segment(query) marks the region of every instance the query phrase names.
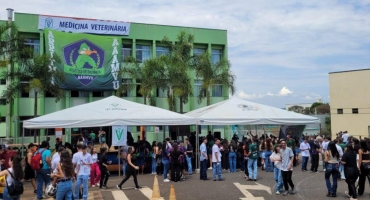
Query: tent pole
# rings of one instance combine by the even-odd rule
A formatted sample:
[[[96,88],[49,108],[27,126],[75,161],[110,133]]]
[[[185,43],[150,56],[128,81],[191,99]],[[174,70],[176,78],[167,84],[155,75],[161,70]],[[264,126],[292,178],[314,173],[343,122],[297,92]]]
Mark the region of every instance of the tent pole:
[[[23,126],[22,137],[22,148],[24,147],[24,137],[25,129]],[[22,157],[24,157],[24,153],[23,149],[22,150]]]
[[[198,148],[199,150],[199,135],[198,128],[198,124],[196,124],[196,145],[194,154],[197,155],[198,152],[199,154]],[[200,162],[199,158],[200,154],[199,156],[195,156],[196,158],[196,169],[199,169],[200,163],[198,162]]]

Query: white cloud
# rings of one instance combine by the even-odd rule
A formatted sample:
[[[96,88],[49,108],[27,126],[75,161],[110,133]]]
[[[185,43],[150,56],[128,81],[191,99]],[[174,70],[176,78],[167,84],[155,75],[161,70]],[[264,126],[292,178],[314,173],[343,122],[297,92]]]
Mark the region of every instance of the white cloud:
[[[279,96],[285,96],[289,95],[293,93],[294,92],[290,90],[286,87],[283,87],[278,93]]]
[[[254,99],[262,98],[266,95],[260,94],[247,94],[243,91],[241,91],[238,93],[238,97],[240,98],[249,100]]]
[[[306,95],[304,99],[309,100],[313,99],[313,98],[307,95]]]

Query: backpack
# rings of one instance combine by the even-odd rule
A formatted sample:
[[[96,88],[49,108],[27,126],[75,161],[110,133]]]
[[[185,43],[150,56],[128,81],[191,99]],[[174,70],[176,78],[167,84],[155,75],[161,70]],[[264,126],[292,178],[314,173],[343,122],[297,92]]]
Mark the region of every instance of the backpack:
[[[19,180],[15,179],[15,178],[12,173],[8,170],[7,170],[9,174],[10,174],[14,181],[13,182],[11,185],[8,185],[8,182],[6,182],[8,190],[8,192],[11,197],[14,196],[18,196],[22,194],[23,194],[24,190],[23,183]]]
[[[32,156],[30,165],[32,169],[36,171],[41,169],[43,163],[42,160],[42,154],[46,149],[42,150],[41,152],[39,151],[38,150],[34,156]]]
[[[106,139],[105,135],[102,135],[101,138],[101,143],[106,143]]]

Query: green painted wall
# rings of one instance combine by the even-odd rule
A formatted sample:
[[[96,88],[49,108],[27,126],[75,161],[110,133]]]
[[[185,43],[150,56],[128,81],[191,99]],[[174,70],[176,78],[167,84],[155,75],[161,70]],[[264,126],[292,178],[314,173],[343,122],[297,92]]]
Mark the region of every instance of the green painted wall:
[[[151,53],[154,58],[156,47],[165,35],[171,40],[175,41],[180,31],[184,30],[194,35],[195,37],[194,47],[202,47],[210,50],[213,48],[222,49],[223,57],[227,59],[227,30],[222,30],[186,27],[147,24],[135,23],[131,23],[129,36],[120,36],[125,43],[138,44],[147,44],[151,45]],[[71,97],[70,91],[66,91],[66,97],[55,103],[55,98],[39,96],[38,101],[38,114],[41,115],[50,113],[85,103],[101,99],[104,97],[93,97],[91,91],[87,97]],[[43,32],[38,29],[38,15],[34,14],[15,13],[14,22],[25,37],[30,38],[36,38],[40,39],[40,47],[42,53],[44,50],[44,41]],[[13,115],[20,116],[34,116],[33,112],[34,98],[31,97],[27,98],[17,98],[13,107]],[[197,97],[190,97],[189,102],[183,106],[185,112],[187,112],[207,105],[205,98],[202,103],[198,105]],[[157,107],[168,109],[166,98],[156,97],[156,103]],[[148,139],[153,140],[162,139],[162,134],[154,134],[154,128],[147,131]],[[211,103],[216,103],[228,98],[228,92],[225,88],[223,92],[223,97],[212,97]],[[145,102],[144,101],[143,97],[125,97],[124,99],[141,103]],[[193,71],[188,73],[193,83],[196,78]],[[3,125],[6,123],[0,123],[0,133],[5,132],[6,127]],[[11,122],[11,136],[14,136],[14,122]],[[0,113],[6,112],[6,106],[0,106]],[[132,47],[132,55],[135,56],[135,44]],[[135,139],[137,134],[135,127],[132,132]],[[206,133],[207,128],[202,126],[202,133]],[[136,89],[133,92],[134,96],[136,93]],[[179,105],[177,105],[177,110],[179,111]],[[43,130],[41,134],[42,136],[45,132]],[[224,129],[226,132],[227,128]],[[2,89],[0,85],[0,90]]]

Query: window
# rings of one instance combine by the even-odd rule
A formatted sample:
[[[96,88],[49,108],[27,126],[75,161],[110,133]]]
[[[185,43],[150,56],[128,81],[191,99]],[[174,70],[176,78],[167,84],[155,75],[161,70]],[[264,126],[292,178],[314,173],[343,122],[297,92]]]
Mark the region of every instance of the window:
[[[170,51],[169,53],[169,49],[170,48],[166,47],[157,46],[156,49],[156,56],[158,57],[162,55],[169,55]]]
[[[24,136],[28,137],[33,136],[35,135],[33,133],[38,129],[26,129],[25,127],[24,132]],[[24,117],[19,117],[19,121],[23,121],[28,120],[33,118],[35,117],[26,116],[22,116]],[[23,123],[19,123],[19,128],[18,130],[19,136],[22,136],[23,132],[22,134],[23,128]],[[38,131],[40,131],[39,129]]]
[[[128,91],[122,91],[124,92],[118,95],[121,97],[132,97],[133,95],[132,90],[130,89],[126,90]],[[132,79],[122,79],[122,84],[132,84]]]
[[[141,81],[142,80],[138,79],[136,81],[136,97],[142,97],[144,96],[140,93],[141,85]]]
[[[221,59],[221,54],[222,56],[221,50],[217,49],[213,49],[211,55],[212,59],[212,63],[214,64],[220,61]]]
[[[6,122],[6,117],[0,117],[0,123],[5,122]]]
[[[150,46],[142,45],[136,45],[136,58],[137,62],[142,63],[149,59],[150,59]]]
[[[0,79],[0,85],[6,85],[6,79]]]
[[[25,45],[34,51],[32,52],[38,54],[42,53],[40,51],[40,40],[38,39],[25,39]]]
[[[129,56],[132,56],[132,45],[130,44],[123,44],[122,49],[122,60],[123,62],[125,58]]]
[[[0,100],[0,105],[6,105],[6,99],[2,98]]]
[[[337,109],[337,114],[343,114],[343,109]]]
[[[358,108],[352,108],[352,113],[354,114],[358,114],[359,113]]]
[[[72,89],[71,93],[71,97],[89,97],[89,92],[85,91],[73,91]]]
[[[157,88],[157,97],[167,97],[167,92],[168,90],[164,88]]]
[[[212,96],[215,97],[222,97],[222,84],[216,84],[212,85]]]
[[[93,97],[104,97],[104,92],[100,91],[96,92],[93,92],[92,96],[93,94]]]
[[[203,82],[202,80],[194,80],[194,96],[199,96],[199,91],[200,93],[201,89]]]
[[[205,48],[194,48],[193,53],[195,55],[199,55],[203,54],[206,50]]]
[[[136,126],[136,131],[139,132],[140,132],[141,128],[141,126]]]

